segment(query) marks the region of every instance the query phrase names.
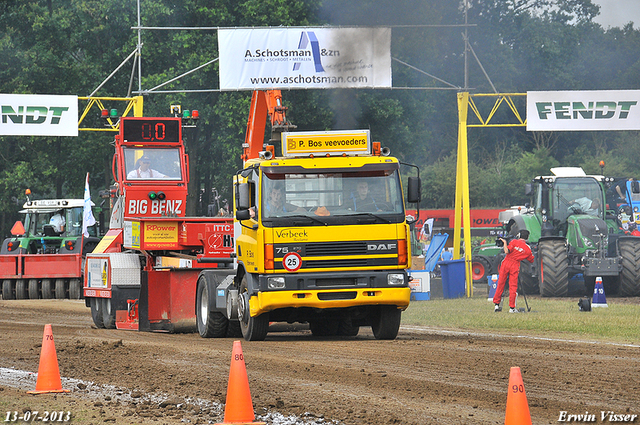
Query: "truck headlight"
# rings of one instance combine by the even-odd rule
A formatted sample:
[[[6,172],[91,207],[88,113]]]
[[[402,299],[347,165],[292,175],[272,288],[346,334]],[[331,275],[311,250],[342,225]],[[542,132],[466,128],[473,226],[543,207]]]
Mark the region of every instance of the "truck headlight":
[[[593,242],[589,239],[585,237],[582,237],[583,244],[588,248],[594,248],[594,246]]]
[[[285,278],[283,277],[270,277],[267,279],[267,283],[268,289],[281,289],[285,288]]]
[[[387,277],[388,285],[393,286],[405,285],[404,275],[402,274],[396,273],[392,273],[394,274],[388,274]]]

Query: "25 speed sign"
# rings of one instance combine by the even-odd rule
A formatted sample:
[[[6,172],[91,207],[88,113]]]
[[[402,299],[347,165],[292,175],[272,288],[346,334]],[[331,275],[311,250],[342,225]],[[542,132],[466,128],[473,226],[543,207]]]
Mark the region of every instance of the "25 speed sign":
[[[302,262],[301,256],[295,252],[291,252],[286,254],[283,258],[283,266],[287,272],[294,272],[300,269]]]

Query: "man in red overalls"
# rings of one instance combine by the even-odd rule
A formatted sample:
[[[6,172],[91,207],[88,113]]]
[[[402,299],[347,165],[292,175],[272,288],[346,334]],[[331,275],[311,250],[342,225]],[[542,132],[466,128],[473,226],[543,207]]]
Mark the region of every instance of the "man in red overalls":
[[[520,261],[527,260],[533,264],[534,258],[530,248],[526,242],[529,236],[529,230],[521,230],[507,246],[506,239],[500,238],[503,242],[503,248],[506,255],[500,266],[498,284],[493,301],[495,305],[494,311],[498,312],[502,310],[500,304],[507,279],[509,279],[509,301],[510,313],[517,313],[516,304],[516,296],[518,284],[518,277],[520,269]]]

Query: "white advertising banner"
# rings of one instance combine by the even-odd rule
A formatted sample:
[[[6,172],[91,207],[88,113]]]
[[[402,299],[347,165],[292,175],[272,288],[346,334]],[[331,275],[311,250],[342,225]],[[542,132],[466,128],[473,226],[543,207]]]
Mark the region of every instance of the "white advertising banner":
[[[0,94],[0,135],[45,136],[78,136],[78,96],[64,95],[7,94]]]
[[[220,66],[220,90],[286,89],[301,88],[388,88],[392,86],[390,45],[391,41],[391,28],[253,28],[251,29],[219,29],[218,35]]]
[[[640,130],[640,90],[613,90],[609,91],[535,91],[527,92],[527,131],[583,131],[606,130]]]

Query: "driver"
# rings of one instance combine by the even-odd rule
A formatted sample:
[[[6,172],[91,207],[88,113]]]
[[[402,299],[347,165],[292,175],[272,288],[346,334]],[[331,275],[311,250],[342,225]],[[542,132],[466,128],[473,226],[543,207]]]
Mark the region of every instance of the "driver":
[[[168,177],[158,171],[151,168],[151,161],[149,155],[143,155],[136,163],[137,168],[129,172],[127,176],[128,179],[140,179],[163,178]]]
[[[360,181],[357,185],[357,193],[352,196],[353,205],[352,210],[357,211],[372,212],[377,211],[381,211],[378,207],[375,200],[369,192],[369,186],[367,181]]]
[[[267,196],[267,199],[265,205],[266,216],[277,216],[283,213],[296,212],[302,212],[306,211],[306,210],[293,204],[285,202],[285,196],[283,187],[279,185],[275,185],[272,189]]]

